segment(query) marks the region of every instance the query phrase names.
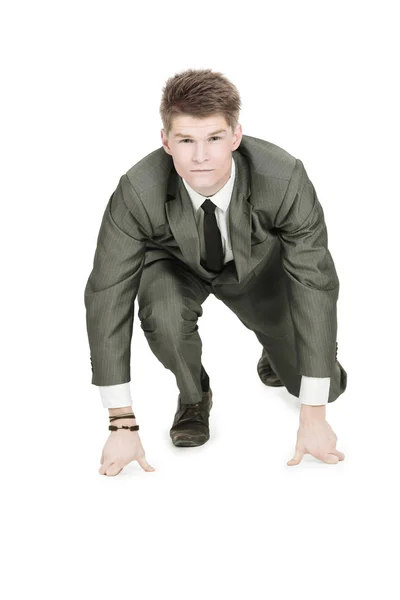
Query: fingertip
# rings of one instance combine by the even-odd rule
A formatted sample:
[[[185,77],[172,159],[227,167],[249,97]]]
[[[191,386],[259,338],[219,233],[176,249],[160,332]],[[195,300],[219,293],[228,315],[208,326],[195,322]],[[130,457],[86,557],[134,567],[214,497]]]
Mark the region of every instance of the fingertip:
[[[330,454],[330,455],[327,456],[326,462],[328,462],[330,464],[337,464],[339,462],[339,458],[335,455]]]

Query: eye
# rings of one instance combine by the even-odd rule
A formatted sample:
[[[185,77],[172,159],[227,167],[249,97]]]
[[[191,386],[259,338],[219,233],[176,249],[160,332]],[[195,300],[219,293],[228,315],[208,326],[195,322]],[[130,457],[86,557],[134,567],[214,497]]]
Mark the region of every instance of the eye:
[[[191,142],[192,140],[188,138],[185,138],[183,139],[178,143],[186,142],[187,141]],[[209,139],[222,139],[221,136],[213,136]]]

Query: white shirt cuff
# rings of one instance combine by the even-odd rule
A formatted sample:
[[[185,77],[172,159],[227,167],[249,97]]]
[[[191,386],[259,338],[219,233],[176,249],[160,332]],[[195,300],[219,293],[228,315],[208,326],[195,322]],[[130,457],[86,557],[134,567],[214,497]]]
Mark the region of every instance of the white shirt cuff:
[[[314,377],[302,376],[299,397],[301,404],[313,405],[314,406],[327,404],[330,390],[330,377]]]
[[[103,407],[108,408],[117,408],[132,405],[131,393],[130,388],[130,381],[125,383],[106,386],[99,386],[100,394],[103,405]]]

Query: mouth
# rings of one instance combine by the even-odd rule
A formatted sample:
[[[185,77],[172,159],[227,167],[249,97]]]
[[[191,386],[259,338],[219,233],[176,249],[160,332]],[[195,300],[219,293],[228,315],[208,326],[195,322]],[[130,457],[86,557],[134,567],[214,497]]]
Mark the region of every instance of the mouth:
[[[213,170],[209,169],[211,170],[193,170],[190,172],[210,172]]]

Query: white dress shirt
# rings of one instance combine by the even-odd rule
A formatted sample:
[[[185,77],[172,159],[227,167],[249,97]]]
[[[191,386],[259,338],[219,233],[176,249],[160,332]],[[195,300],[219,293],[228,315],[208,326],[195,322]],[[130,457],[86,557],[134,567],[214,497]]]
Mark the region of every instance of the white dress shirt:
[[[220,230],[224,254],[224,264],[234,259],[232,251],[229,228],[228,211],[235,179],[235,162],[232,157],[231,175],[229,179],[223,187],[212,196],[203,196],[196,191],[182,178],[184,184],[192,202],[197,225],[200,231],[203,226],[204,212],[200,207],[207,197],[212,198],[212,202],[217,206],[215,213],[218,226]],[[328,399],[330,387],[330,377],[314,377],[302,376],[299,397],[300,403],[310,405],[322,405],[328,403]],[[120,384],[116,384],[108,386],[99,386],[102,403],[104,408],[116,408],[132,405],[130,386],[130,382]]]

